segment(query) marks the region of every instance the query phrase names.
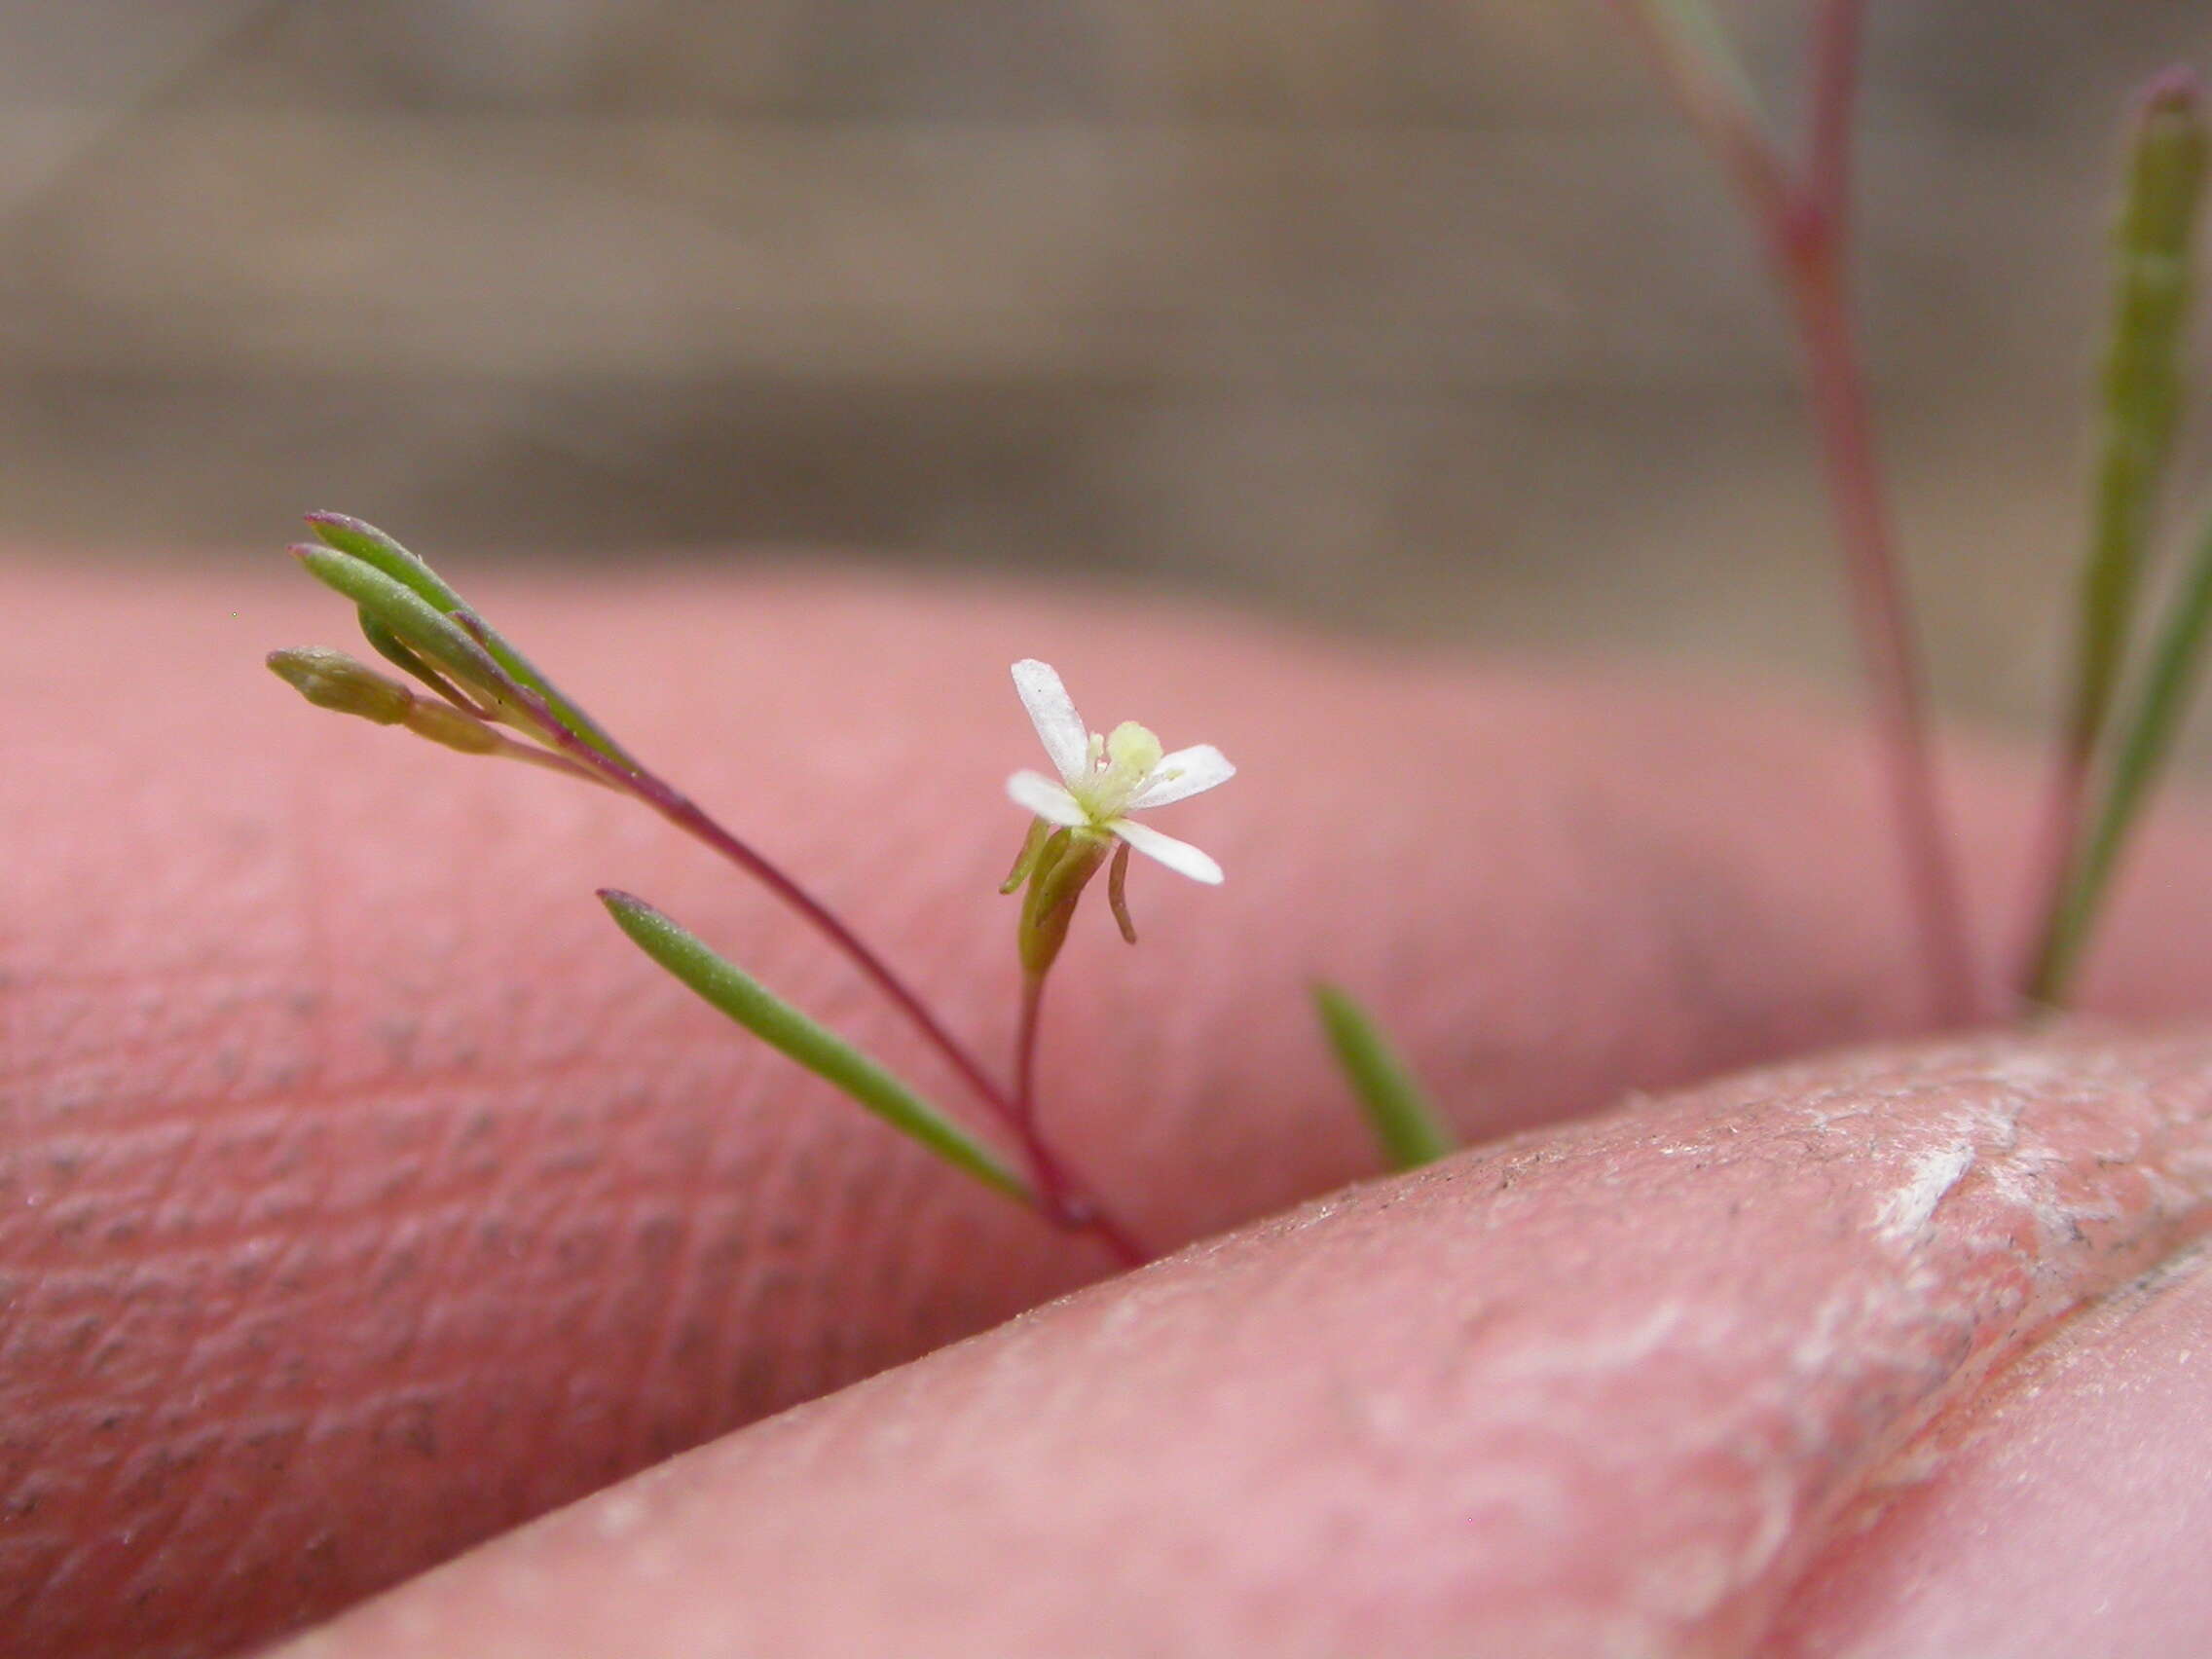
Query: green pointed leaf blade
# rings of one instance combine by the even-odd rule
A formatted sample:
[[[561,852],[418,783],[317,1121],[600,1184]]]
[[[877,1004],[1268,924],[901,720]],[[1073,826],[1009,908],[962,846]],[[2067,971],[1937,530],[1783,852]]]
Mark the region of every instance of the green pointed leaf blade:
[[[2055,876],[2024,989],[2028,1001],[2046,1010],[2062,1006],[2086,949],[2125,841],[2161,776],[2198,678],[2212,593],[2209,544],[2174,597],[2134,706],[2122,719],[2114,717],[2158,502],[2170,464],[2183,398],[2182,359],[2196,276],[2194,257],[2212,143],[2194,77],[2172,71],[2154,82],[2140,101],[2114,235],[2111,311],[2100,385],[2089,543],[2080,589],[2074,686],[2058,757],[2057,845],[2069,855]],[[2106,756],[2099,798],[2080,846],[2083,787],[2099,755]]]
[[[358,620],[364,638],[380,655],[450,702],[461,707],[461,694],[444,675],[404,645],[382,621],[365,609],[359,609]]]
[[[332,512],[320,511],[307,514],[307,521],[315,535],[330,548],[361,561],[409,588],[441,613],[465,608],[461,596],[440,578],[426,563],[382,530],[359,519]]]
[[[2089,551],[2083,567],[2073,727],[2076,741],[2086,746],[2103,727],[2120,676],[2158,496],[2169,465],[2182,399],[2181,358],[2194,280],[2193,258],[2206,171],[2206,130],[2193,92],[2176,83],[2147,99],[2137,126],[2114,237],[2112,292],[2097,421]]]
[[[1458,1142],[1436,1112],[1406,1064],[1373,1019],[1346,992],[1329,983],[1315,983],[1311,994],[1328,1041],[1382,1149],[1396,1168],[1409,1169],[1436,1161],[1457,1149]]]
[[[651,905],[626,893],[603,889],[598,897],[626,935],[656,963],[717,1010],[802,1066],[835,1086],[866,1109],[985,1185],[1021,1202],[1034,1201],[1028,1185],[994,1154],[882,1066],[771,992]]]
[[[2196,552],[2172,602],[2138,694],[2116,727],[2104,791],[2083,850],[2074,866],[2027,992],[2032,1002],[2047,1010],[2064,1007],[2129,837],[2166,769],[2203,672],[2208,639],[2212,639],[2212,516],[2208,516]]]
[[[499,678],[498,666],[459,625],[411,587],[371,565],[344,552],[302,544],[291,549],[304,568],[318,580],[354,603],[363,613],[387,629],[404,647],[455,674],[468,685],[488,693],[495,691]]]
[[[637,761],[602,727],[477,612],[424,562],[388,534],[361,520],[334,512],[319,511],[306,516],[315,535],[332,549],[360,560],[409,589],[442,614],[466,609],[477,615],[486,635],[483,649],[514,680],[537,693],[569,728],[608,757],[633,770],[639,770]]]

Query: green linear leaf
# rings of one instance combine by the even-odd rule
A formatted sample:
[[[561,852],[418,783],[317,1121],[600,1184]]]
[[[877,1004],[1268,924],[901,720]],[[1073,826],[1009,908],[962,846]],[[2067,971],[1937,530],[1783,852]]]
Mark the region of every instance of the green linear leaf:
[[[2127,838],[2165,769],[2203,670],[2207,638],[2212,635],[2212,517],[2208,517],[2194,557],[2173,600],[2137,698],[2117,728],[2104,795],[2085,846],[2073,870],[2028,995],[2048,1009],[2062,1006],[2082,960]]]
[[[291,550],[313,576],[352,601],[368,616],[387,629],[406,648],[430,659],[481,692],[493,694],[499,679],[498,665],[459,625],[410,586],[374,566],[346,553],[302,544]]]
[[[461,707],[464,695],[448,679],[407,646],[387,626],[366,609],[358,609],[358,622],[365,639],[381,656],[452,703]]]
[[[331,512],[313,512],[306,517],[314,535],[329,547],[368,564],[406,586],[441,613],[466,608],[465,602],[422,560],[386,533],[361,520]]]
[[[442,614],[471,608],[458,592],[442,580],[428,565],[387,534],[361,520],[329,511],[307,515],[313,533],[331,548],[367,564],[406,587]],[[604,755],[636,771],[638,762],[599,724],[477,612],[484,627],[488,653],[516,681],[538,693],[570,728]]]
[[[648,903],[619,891],[604,890],[598,895],[618,925],[648,956],[712,1006],[793,1060],[839,1088],[864,1107],[994,1190],[1023,1202],[1034,1202],[1029,1186],[995,1155],[886,1069],[778,997]]]
[[[2078,678],[2073,718],[2077,741],[2091,742],[2104,724],[2119,677],[2157,497],[2169,463],[2182,397],[2179,361],[2194,284],[2192,256],[2205,178],[2206,133],[2193,99],[2150,101],[2137,128],[2114,239],[2112,312],[2101,380],[2090,550],[2083,569]]]
[[[2084,949],[2125,834],[2159,775],[2196,674],[2190,652],[2201,649],[2202,621],[2190,614],[2197,572],[2174,603],[2147,683],[2130,721],[2107,742],[2159,495],[2168,470],[2183,394],[2180,363],[2194,282],[2194,254],[2206,179],[2207,133],[2194,82],[2185,75],[2167,75],[2154,85],[2140,106],[2114,235],[2111,311],[2100,389],[2089,548],[2083,567],[2073,694],[2058,762],[2063,776],[2081,777],[2100,749],[2118,747],[2090,840],[2057,875],[2026,990],[2031,1001],[2052,1008],[2062,1003]],[[2059,832],[2069,840],[2083,806],[2061,798]]]
[[[1410,1070],[1371,1017],[1351,997],[1334,984],[1315,983],[1311,993],[1329,1042],[1382,1150],[1398,1169],[1412,1168],[1438,1160],[1456,1150],[1458,1143],[1431,1105]]]

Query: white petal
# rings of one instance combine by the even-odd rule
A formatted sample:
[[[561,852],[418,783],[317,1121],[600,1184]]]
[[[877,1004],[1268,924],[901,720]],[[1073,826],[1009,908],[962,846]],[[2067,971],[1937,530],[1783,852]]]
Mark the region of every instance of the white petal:
[[[1111,831],[1137,851],[1147,854],[1179,873],[1206,884],[1220,884],[1223,879],[1223,870],[1212,858],[1198,848],[1141,824],[1121,818],[1110,825]]]
[[[1089,820],[1086,811],[1062,786],[1038,772],[1022,770],[1010,777],[1006,787],[1010,798],[1039,818],[1062,827],[1079,827]]]
[[[1064,780],[1072,782],[1085,773],[1089,735],[1058,675],[1050,665],[1032,658],[1014,663],[1012,671],[1014,686],[1051,761]]]
[[[1235,769],[1214,745],[1198,745],[1166,755],[1151,773],[1148,782],[1127,803],[1134,809],[1150,808],[1175,802],[1219,786],[1235,775]]]

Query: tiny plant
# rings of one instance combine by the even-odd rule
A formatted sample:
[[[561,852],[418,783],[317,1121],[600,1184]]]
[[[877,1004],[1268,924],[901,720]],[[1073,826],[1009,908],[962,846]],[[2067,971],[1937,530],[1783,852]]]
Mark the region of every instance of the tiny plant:
[[[367,644],[405,680],[328,648],[277,650],[268,665],[317,706],[405,729],[461,753],[519,760],[631,798],[708,846],[824,936],[954,1070],[996,1140],[790,1004],[641,898],[604,889],[599,898],[629,940],[710,1006],[973,1178],[1133,1265],[1149,1252],[1047,1133],[1035,1074],[1045,992],[1083,895],[1103,869],[1108,909],[1125,940],[1137,941],[1126,888],[1132,851],[1207,886],[1224,878],[1211,856],[1132,817],[1216,788],[1235,773],[1219,750],[1203,744],[1171,751],[1135,721],[1091,732],[1053,669],[1034,659],[1013,665],[1013,682],[1053,770],[1014,772],[1006,793],[1031,819],[1002,893],[1019,896],[1014,942],[1022,977],[1010,1083],[1001,1083],[888,963],[802,882],[646,767],[409,550],[359,519],[311,514],[315,542],[292,549],[311,575],[353,603]],[[2066,1006],[2128,838],[2165,771],[2212,638],[2212,519],[2139,665],[2128,661],[2183,402],[2181,368],[2209,141],[2195,80],[2170,71],[2145,90],[2131,127],[2096,416],[2088,542],[2080,587],[2072,690],[2052,762],[2032,907],[2036,926],[2012,983],[2012,1005],[2028,1016]],[[1989,1014],[1936,776],[1918,643],[1881,468],[1851,295],[1853,137],[1862,67],[1865,0],[1815,0],[1806,131],[1795,155],[1781,141],[1709,0],[1616,0],[1742,200],[1792,322],[1872,702],[1911,922],[1933,1019],[1960,1025]],[[1338,986],[1315,986],[1315,1013],[1385,1160],[1408,1168],[1446,1155],[1456,1141],[1376,1018]]]
[[[1148,729],[1128,721],[1102,737],[1086,729],[1055,672],[1039,661],[1014,664],[1014,683],[1058,773],[1057,781],[1027,770],[1012,775],[1007,793],[1034,817],[1005,892],[1024,891],[1015,936],[1023,981],[1013,1087],[1004,1087],[874,949],[796,878],[644,764],[531,663],[423,561],[377,528],[339,514],[310,515],[316,542],[292,549],[310,574],[355,604],[363,636],[413,686],[340,651],[306,647],[271,652],[268,665],[316,706],[406,729],[462,753],[516,759],[624,794],[676,825],[763,886],[832,943],[949,1064],[1014,1147],[1012,1161],[878,1061],[792,1006],[643,899],[606,889],[599,896],[620,930],[653,961],[719,1012],[969,1175],[1069,1231],[1092,1235],[1123,1264],[1142,1263],[1149,1253],[1051,1142],[1036,1100],[1035,1060],[1044,989],[1085,888],[1107,866],[1109,903],[1125,939],[1136,939],[1126,897],[1127,855],[1132,848],[1201,883],[1219,884],[1223,871],[1207,854],[1129,817],[1224,784],[1235,769],[1207,744],[1167,753]]]

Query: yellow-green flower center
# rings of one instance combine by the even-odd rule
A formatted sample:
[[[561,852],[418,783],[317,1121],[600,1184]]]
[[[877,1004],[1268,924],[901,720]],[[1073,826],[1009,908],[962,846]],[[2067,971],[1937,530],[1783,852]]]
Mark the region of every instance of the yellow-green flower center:
[[[1120,816],[1161,760],[1164,750],[1153,732],[1138,723],[1125,721],[1116,727],[1100,746],[1094,738],[1092,748],[1103,763],[1069,785],[1070,792],[1095,824],[1103,824]]]

